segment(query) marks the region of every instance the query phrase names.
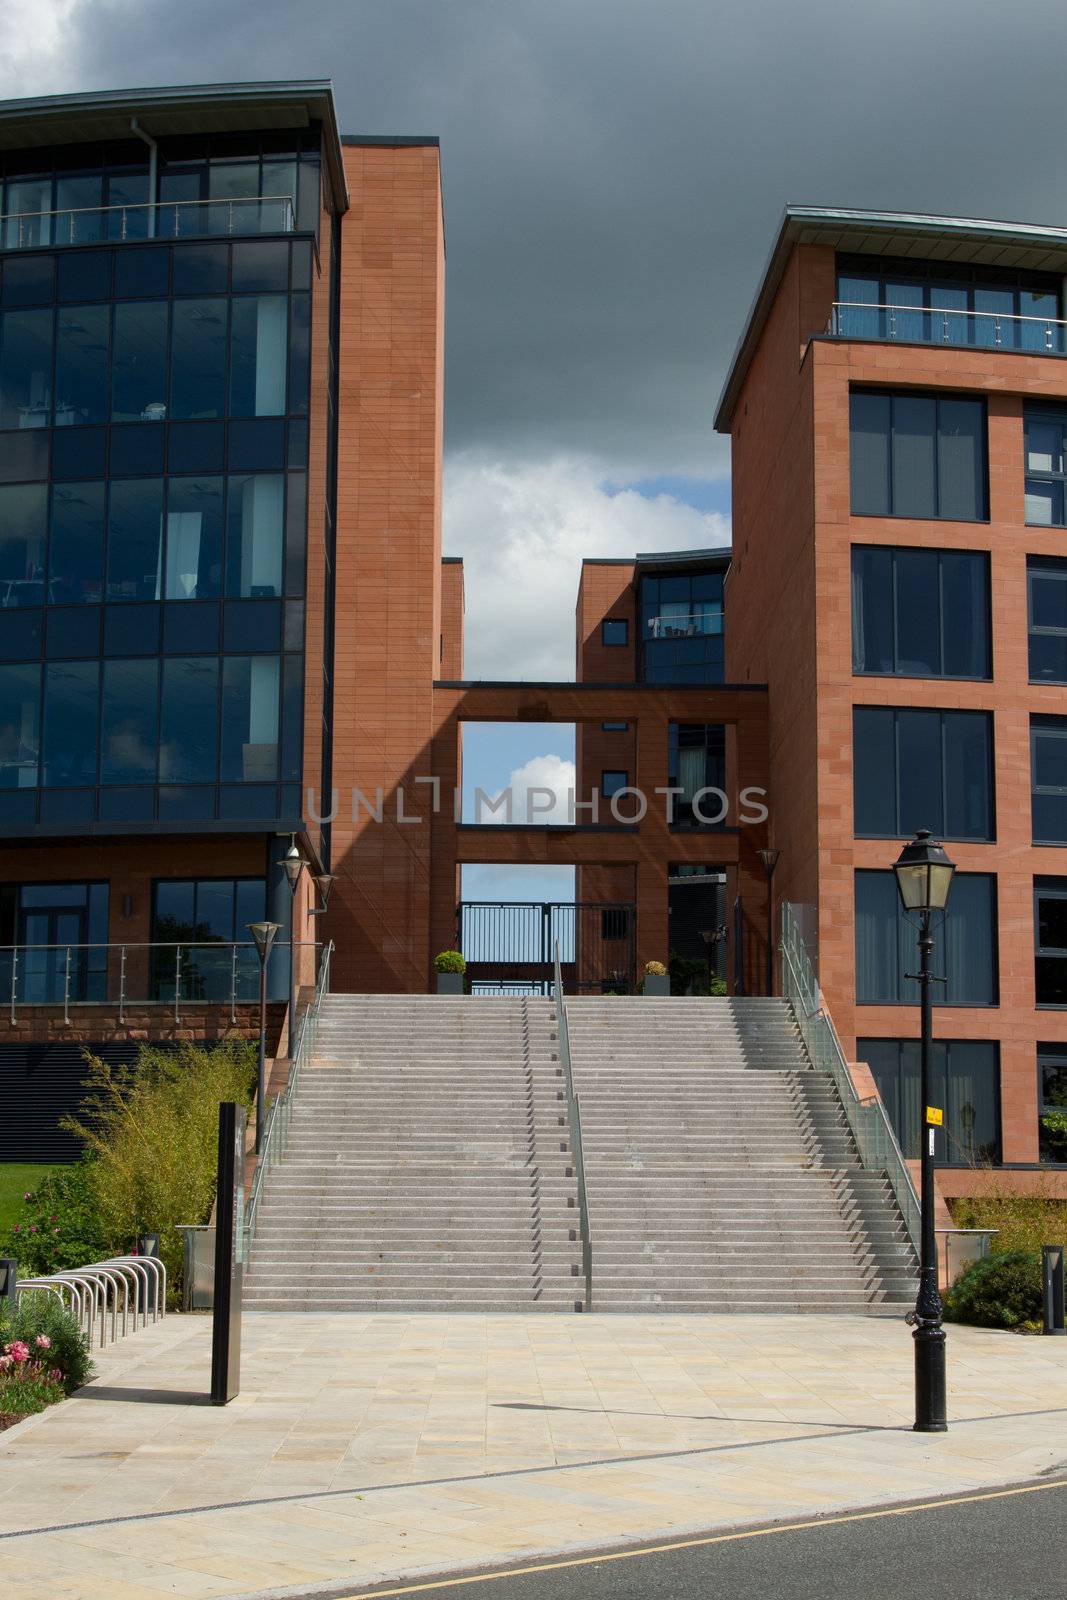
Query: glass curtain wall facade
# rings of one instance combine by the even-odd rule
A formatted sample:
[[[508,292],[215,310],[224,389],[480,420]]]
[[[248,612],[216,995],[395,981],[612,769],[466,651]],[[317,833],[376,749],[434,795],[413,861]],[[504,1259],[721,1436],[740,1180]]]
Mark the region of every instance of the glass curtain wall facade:
[[[311,221],[303,236],[145,239],[128,233],[113,247],[106,217],[92,243],[72,245],[40,222],[29,250],[23,233],[0,259],[0,822],[15,832],[42,824],[264,821],[300,816],[311,295],[319,195],[317,149],[271,149],[247,139],[241,156],[176,144],[160,163],[159,196],[255,197],[282,189]],[[73,201],[60,171],[31,179],[7,172],[4,204],[8,219]],[[85,193],[145,195],[145,184],[106,165],[85,180]]]

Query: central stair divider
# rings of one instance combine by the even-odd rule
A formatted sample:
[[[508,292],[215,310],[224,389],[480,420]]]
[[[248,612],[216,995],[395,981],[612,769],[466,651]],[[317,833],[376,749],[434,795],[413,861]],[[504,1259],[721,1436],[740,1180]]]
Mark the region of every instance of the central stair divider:
[[[557,940],[554,945],[554,980],[553,987],[559,1048],[567,1101],[570,1142],[576,1186],[583,1273],[585,1285],[584,1309],[589,1312],[593,1306],[592,1261],[592,1248],[585,1176],[580,1101],[574,1089],[567,1014],[562,978],[559,945]]]

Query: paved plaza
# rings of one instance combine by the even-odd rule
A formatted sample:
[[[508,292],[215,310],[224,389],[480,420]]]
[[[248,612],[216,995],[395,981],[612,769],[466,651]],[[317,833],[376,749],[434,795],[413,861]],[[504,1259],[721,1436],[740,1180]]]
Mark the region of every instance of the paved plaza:
[[[242,1394],[224,1410],[205,1403],[210,1361],[210,1319],[173,1316],[98,1357],[97,1380],[70,1401],[0,1436],[0,1553],[6,1593],[24,1600],[135,1600],[335,1589],[352,1595],[381,1580],[467,1569],[541,1555],[960,1491],[1067,1469],[1067,1341],[950,1328],[950,1432],[940,1437],[911,1432],[912,1340],[901,1320],[859,1317],[245,1314]]]

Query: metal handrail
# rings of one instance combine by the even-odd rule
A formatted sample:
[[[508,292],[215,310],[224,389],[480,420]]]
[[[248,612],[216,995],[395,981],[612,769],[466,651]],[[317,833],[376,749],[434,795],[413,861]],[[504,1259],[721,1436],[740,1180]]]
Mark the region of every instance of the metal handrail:
[[[592,1246],[585,1175],[580,1100],[574,1089],[567,1014],[562,981],[559,945],[557,940],[554,945],[554,1000],[560,1055],[567,1099],[570,1142],[577,1192],[582,1260],[585,1289],[584,1310],[591,1311],[593,1303],[592,1278]]]
[[[72,1007],[118,1006],[119,1022],[124,1022],[128,1005],[172,1006],[176,1023],[181,1021],[182,1008],[203,1005],[229,1006],[231,1022],[237,1022],[237,1004],[253,1004],[258,990],[258,962],[255,944],[249,941],[174,941],[31,944],[0,945],[0,970],[9,962],[7,1005],[11,1024],[16,1022],[18,1006],[63,1006],[64,1022],[69,1022]],[[26,957],[38,954],[55,956],[49,972],[35,974],[45,979],[46,998],[28,998],[21,990],[32,976]],[[207,951],[214,959],[214,976],[228,976],[226,985],[214,996],[195,993],[196,978],[205,976],[194,963]],[[146,951],[150,958],[142,981],[131,994],[129,955]],[[99,996],[74,993],[71,984],[76,977],[85,988],[102,986],[104,993]],[[296,940],[296,948],[319,948],[316,940]],[[239,952],[247,952],[249,958],[243,973],[239,961]],[[274,949],[286,949],[289,941],[277,940]],[[240,993],[242,976],[246,981],[247,993]]]
[[[884,338],[891,340],[898,338],[896,322],[897,314],[925,318],[942,318],[941,342],[952,343],[949,334],[949,319],[955,317],[992,324],[994,348],[1003,344],[1002,325],[1010,328],[1016,324],[1032,324],[1044,330],[1046,351],[1050,353],[1064,353],[1062,349],[1056,350],[1053,340],[1053,329],[1067,330],[1067,319],[1040,317],[1018,314],[944,307],[910,306],[879,302],[848,302],[834,301],[825,332],[832,337],[852,336],[842,330],[840,312],[862,311],[888,314],[888,326]],[[903,342],[937,342],[932,339],[907,340]]]
[[[648,619],[648,639],[655,640],[685,637],[715,636],[723,632],[723,612],[720,606],[717,610],[665,616],[659,615]]]
[[[860,1098],[816,978],[790,903],[782,904],[781,944],[783,991],[792,1006],[807,1053],[816,1069],[827,1072],[835,1083],[864,1168],[886,1174],[912,1244],[918,1250],[920,1238],[921,1207],[912,1177],[879,1094],[865,1100]]]
[[[158,200],[125,204],[82,207],[63,207],[43,210],[0,214],[0,249],[43,248],[77,243],[75,218],[86,216],[106,217],[117,213],[121,218],[119,234],[101,235],[80,241],[86,243],[121,242],[127,238],[127,218],[132,214],[148,213],[156,223],[161,212],[174,212],[173,232],[165,235],[156,230],[150,235],[135,235],[138,240],[148,237],[182,237],[181,217],[190,210],[228,207],[226,232],[230,234],[248,231],[234,226],[234,207],[281,205],[287,208],[281,215],[281,226],[270,231],[289,233],[295,230],[295,209],[292,195],[250,196],[187,200]],[[43,240],[25,237],[28,223],[69,218],[68,238],[55,237]],[[8,237],[14,224],[18,225],[17,242],[12,242]],[[200,237],[195,231],[185,237]]]
[[[322,1001],[328,993],[331,957],[334,947],[332,939],[324,947],[313,1001],[306,1009],[300,1022],[296,1045],[284,1090],[271,1103],[246,1206],[244,1224],[245,1260],[254,1238],[263,1183],[268,1170],[282,1158],[291,1124],[293,1098],[302,1066],[314,1053]]]

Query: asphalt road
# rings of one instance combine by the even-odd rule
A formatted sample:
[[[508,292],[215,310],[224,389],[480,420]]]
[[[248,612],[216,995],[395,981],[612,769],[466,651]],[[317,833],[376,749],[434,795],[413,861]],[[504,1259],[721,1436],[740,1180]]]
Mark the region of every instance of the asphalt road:
[[[884,1509],[806,1524],[681,1541],[673,1546],[634,1550],[530,1569],[479,1575],[475,1579],[387,1586],[372,1591],[376,1597],[425,1595],[428,1600],[735,1600],[901,1600],[919,1595],[925,1600],[1063,1600],[1067,1593],[1067,1477],[1060,1476],[1020,1492],[1018,1486],[907,1508]]]

